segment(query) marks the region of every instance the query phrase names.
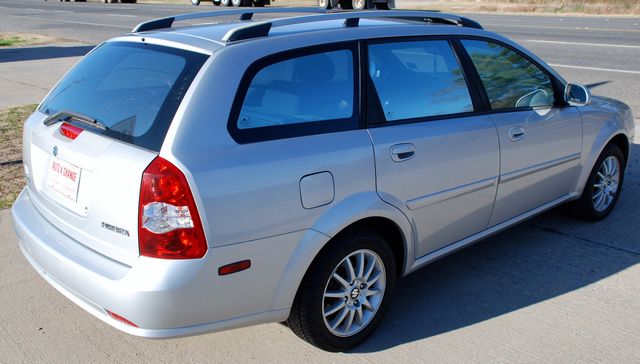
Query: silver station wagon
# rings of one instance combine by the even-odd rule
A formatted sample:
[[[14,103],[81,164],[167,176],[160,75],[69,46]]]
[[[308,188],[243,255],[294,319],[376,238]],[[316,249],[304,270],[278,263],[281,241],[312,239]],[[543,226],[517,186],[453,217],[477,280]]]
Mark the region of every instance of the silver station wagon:
[[[26,122],[24,132],[24,166],[28,183],[11,210],[23,255],[51,285],[94,316],[127,333],[150,338],[176,337],[269,322],[285,322],[298,336],[320,348],[332,351],[348,350],[362,341],[379,325],[389,305],[396,280],[437,259],[557,205],[569,202],[574,212],[586,221],[606,218],[618,200],[634,129],[631,112],[624,103],[591,95],[585,87],[565,82],[551,67],[514,42],[485,30],[473,20],[455,15],[417,11],[328,12],[317,9],[241,9],[174,16],[142,23],[130,34],[104,42],[88,54],[55,87]],[[191,24],[209,18],[217,21],[233,15],[233,21]],[[172,26],[176,21],[192,21],[181,27]],[[284,19],[266,15],[285,12]]]

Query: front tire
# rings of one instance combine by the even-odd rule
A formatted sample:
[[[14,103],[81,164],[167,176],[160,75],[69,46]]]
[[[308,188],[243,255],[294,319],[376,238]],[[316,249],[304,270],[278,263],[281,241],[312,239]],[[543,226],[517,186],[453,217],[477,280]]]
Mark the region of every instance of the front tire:
[[[571,204],[571,209],[574,215],[579,218],[586,221],[598,221],[604,219],[610,214],[618,200],[622,188],[626,159],[621,149],[616,144],[609,144],[603,151],[597,160],[583,190],[582,196]]]
[[[220,0],[220,5],[223,6],[227,7],[231,5],[231,0]]]
[[[394,256],[389,246],[380,235],[365,229],[354,229],[336,238],[313,262],[303,280],[295,298],[287,324],[296,335],[313,345],[324,350],[336,352],[351,349],[367,338],[380,323],[387,310],[396,279],[396,269]]]
[[[200,0],[191,0],[192,5],[197,6],[200,4]]]

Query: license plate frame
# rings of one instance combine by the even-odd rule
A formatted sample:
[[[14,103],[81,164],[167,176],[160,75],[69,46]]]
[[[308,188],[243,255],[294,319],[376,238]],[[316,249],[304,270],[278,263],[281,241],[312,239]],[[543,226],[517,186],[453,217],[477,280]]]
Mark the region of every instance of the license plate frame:
[[[49,162],[48,166],[47,181],[47,187],[61,196],[70,200],[75,204],[77,201],[78,193],[82,169],[81,168],[56,157],[52,157]]]

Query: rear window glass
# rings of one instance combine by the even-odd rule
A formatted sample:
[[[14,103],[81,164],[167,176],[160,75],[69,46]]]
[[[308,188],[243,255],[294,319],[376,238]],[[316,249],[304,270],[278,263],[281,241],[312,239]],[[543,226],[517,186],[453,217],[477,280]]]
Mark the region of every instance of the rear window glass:
[[[107,127],[107,131],[95,131],[135,145],[149,149],[159,151],[171,121],[186,91],[207,57],[201,54],[172,48],[140,43],[118,42],[109,42],[96,49],[74,68],[52,91],[42,104],[40,111],[50,115],[63,111],[82,114],[97,120]]]

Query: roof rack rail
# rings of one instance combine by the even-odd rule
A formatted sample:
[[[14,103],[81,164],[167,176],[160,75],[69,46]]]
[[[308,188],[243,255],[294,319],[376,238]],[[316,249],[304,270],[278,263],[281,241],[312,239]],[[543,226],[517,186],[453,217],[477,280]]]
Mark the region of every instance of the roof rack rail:
[[[220,17],[225,16],[240,15],[239,20],[243,21],[247,20],[251,20],[254,14],[287,13],[312,13],[323,14],[327,12],[326,10],[317,8],[303,7],[298,8],[269,8],[247,9],[238,9],[214,11],[190,13],[156,19],[138,24],[132,31],[133,33],[161,29],[166,28],[170,28],[175,21]]]
[[[315,22],[345,19],[344,27],[357,27],[361,18],[386,18],[425,22],[426,23],[448,24],[477,29],[484,29],[479,23],[471,19],[456,15],[431,11],[391,10],[380,11],[378,10],[371,11],[357,11],[325,12],[321,15],[311,15],[250,23],[230,30],[223,36],[222,41],[227,42],[232,42],[260,37],[268,36],[270,29],[275,27]]]

